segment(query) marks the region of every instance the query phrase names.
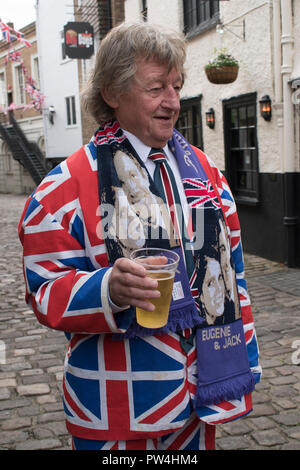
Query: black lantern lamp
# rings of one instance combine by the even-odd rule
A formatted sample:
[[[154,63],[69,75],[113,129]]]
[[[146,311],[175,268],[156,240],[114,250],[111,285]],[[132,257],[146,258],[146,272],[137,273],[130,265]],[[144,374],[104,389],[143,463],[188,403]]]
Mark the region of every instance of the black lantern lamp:
[[[270,121],[271,119],[272,109],[271,104],[271,100],[269,96],[270,95],[264,95],[259,102],[261,115],[266,121]]]
[[[214,110],[215,109],[211,108],[205,113],[206,115],[206,124],[210,129],[214,129],[215,125],[215,115]]]

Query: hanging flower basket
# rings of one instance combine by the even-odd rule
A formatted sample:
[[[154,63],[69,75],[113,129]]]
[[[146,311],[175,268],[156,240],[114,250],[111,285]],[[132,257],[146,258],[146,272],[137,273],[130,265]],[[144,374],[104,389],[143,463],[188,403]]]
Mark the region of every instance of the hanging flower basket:
[[[216,57],[209,62],[205,67],[205,72],[208,79],[211,83],[218,84],[226,84],[231,83],[235,81],[238,75],[239,67],[238,61],[231,55],[226,52],[226,49],[221,49]]]
[[[227,65],[228,66],[224,65],[225,66],[217,67],[210,67],[206,69],[205,68],[206,75],[208,79],[211,83],[218,84],[226,84],[231,83],[235,81],[238,75],[239,67],[236,65],[231,65],[233,66]]]

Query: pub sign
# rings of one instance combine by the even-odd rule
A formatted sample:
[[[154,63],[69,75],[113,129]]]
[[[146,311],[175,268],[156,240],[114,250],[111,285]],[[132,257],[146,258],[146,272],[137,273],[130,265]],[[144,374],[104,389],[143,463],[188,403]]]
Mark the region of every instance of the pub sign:
[[[68,22],[64,27],[64,32],[65,52],[68,57],[72,59],[87,59],[91,57],[94,53],[94,34],[93,27],[90,23],[84,22]]]

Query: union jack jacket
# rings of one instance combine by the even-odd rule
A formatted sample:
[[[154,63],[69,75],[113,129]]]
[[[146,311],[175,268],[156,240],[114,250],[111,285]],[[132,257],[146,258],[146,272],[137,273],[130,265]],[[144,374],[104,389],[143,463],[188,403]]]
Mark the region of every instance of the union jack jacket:
[[[97,159],[96,147],[91,141],[52,170],[27,200],[19,225],[19,235],[23,248],[23,261],[26,286],[26,302],[31,306],[39,322],[47,327],[64,331],[69,342],[66,355],[63,385],[63,399],[67,428],[72,435],[86,439],[109,440],[125,440],[153,438],[176,430],[184,426],[192,411],[192,403],[196,387],[196,355],[195,344],[186,354],[181,348],[179,335],[171,333],[141,338],[117,340],[114,334],[123,332],[118,325],[118,313],[113,315],[108,298],[108,282],[111,270],[102,233],[98,196]],[[258,350],[250,303],[246,285],[240,236],[240,229],[234,201],[225,178],[209,159],[207,164],[214,179],[214,183],[221,198],[223,211],[228,224],[242,311],[245,335],[251,370],[259,377]],[[209,406],[196,410],[200,419],[209,425],[230,421],[252,410],[251,394],[241,399]]]

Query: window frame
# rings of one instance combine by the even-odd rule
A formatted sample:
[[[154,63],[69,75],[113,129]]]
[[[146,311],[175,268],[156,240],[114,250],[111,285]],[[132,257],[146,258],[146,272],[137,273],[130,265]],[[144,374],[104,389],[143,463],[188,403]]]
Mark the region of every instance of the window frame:
[[[2,152],[3,162],[3,171],[5,175],[12,175],[13,173],[13,158],[8,146],[6,142],[3,142],[2,151],[0,148],[0,155]]]
[[[219,20],[220,16],[220,0],[215,0],[207,2],[206,0],[183,0],[182,4],[183,8],[184,33],[187,39],[189,39],[206,31],[216,26]],[[200,15],[201,7],[210,8],[209,16],[206,20],[201,20]],[[192,11],[192,12],[189,19],[188,11]],[[217,8],[215,11],[216,4],[217,2]]]
[[[14,64],[13,72],[14,78],[14,101],[16,105],[25,105],[26,103],[25,80],[24,73],[22,67],[22,65],[18,64]],[[22,84],[20,84],[20,75],[19,71],[21,72],[22,80]]]
[[[36,87],[39,91],[40,89],[40,75],[39,58],[38,54],[36,54],[31,56],[31,68],[32,72],[31,75],[36,85]]]
[[[179,126],[179,121],[183,113],[189,110],[192,111],[192,116],[193,122],[187,128],[192,129],[193,139],[188,138],[185,140],[188,140],[190,144],[195,146],[203,150],[203,132],[201,103],[202,99],[202,94],[193,97],[187,98],[183,98],[180,102],[180,113],[177,121],[174,127],[185,137],[183,130],[183,128]],[[199,126],[196,125],[194,118],[194,113],[198,113],[199,121]],[[196,137],[196,133],[198,133],[198,138]]]
[[[232,192],[235,198],[236,202],[249,205],[257,205],[259,202],[259,154],[257,132],[257,93],[254,92],[223,100],[223,109],[225,160],[226,176]],[[246,109],[246,125],[240,125],[240,116],[237,117],[238,121],[238,126],[231,126],[232,110],[235,108],[240,115],[242,107]],[[244,173],[244,177],[251,180],[252,188],[248,187],[244,188],[238,185],[238,173]],[[249,125],[250,120],[247,109],[253,106],[254,114],[252,119],[254,124]],[[234,131],[238,139],[238,145],[234,145]],[[242,139],[246,139],[246,145],[241,145]],[[247,162],[250,158],[250,167],[246,167]],[[250,139],[252,144],[250,146]],[[236,154],[235,158],[232,156]],[[239,162],[236,161],[240,158]]]
[[[0,108],[2,107],[4,110],[8,105],[7,87],[7,83],[6,70],[3,68],[1,68],[0,71],[0,77],[2,74],[4,79],[3,82],[0,79],[0,83],[3,83],[3,89],[2,90],[0,85]],[[1,104],[1,102],[3,98],[3,102]]]
[[[78,125],[77,114],[76,99],[75,95],[70,95],[72,96],[65,97],[66,115],[66,120],[67,126],[68,128],[77,126]]]

